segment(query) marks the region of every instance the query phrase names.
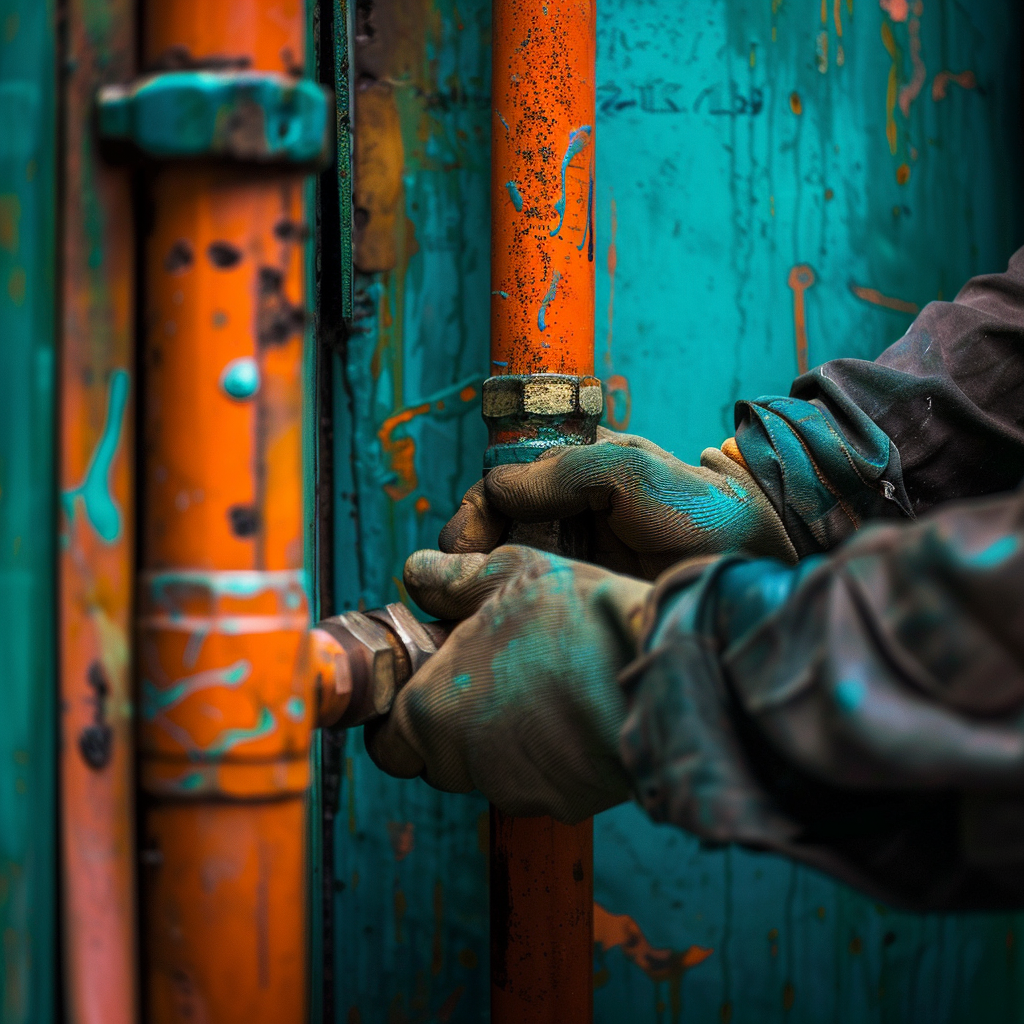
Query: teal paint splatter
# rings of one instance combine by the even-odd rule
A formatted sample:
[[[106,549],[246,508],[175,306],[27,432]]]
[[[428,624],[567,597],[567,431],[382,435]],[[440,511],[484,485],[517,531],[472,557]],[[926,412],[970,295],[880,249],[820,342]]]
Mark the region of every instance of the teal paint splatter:
[[[239,598],[255,597],[268,591],[275,591],[282,595],[287,607],[298,607],[302,602],[306,589],[306,574],[304,569],[273,571],[243,570],[208,571],[198,570],[185,570],[150,573],[145,578],[153,603],[165,606],[169,603],[168,589],[178,586],[205,588],[216,597],[225,596]],[[297,605],[291,604],[298,597]]]
[[[276,722],[272,713],[265,707],[261,710],[258,722],[254,727],[247,729],[238,728],[225,730],[217,741],[204,751],[203,755],[207,757],[215,757],[223,754],[243,743],[262,738],[274,732],[276,728]]]
[[[68,518],[74,520],[76,499],[81,498],[90,524],[104,543],[113,544],[121,536],[121,514],[109,488],[109,475],[119,444],[123,420],[129,392],[129,373],[119,369],[110,376],[107,417],[100,439],[92,456],[84,478],[79,487],[63,491],[62,505]]]
[[[546,313],[548,305],[555,299],[557,291],[557,286],[561,276],[559,272],[555,270],[551,284],[540,305],[538,316],[538,327],[541,332],[547,330],[546,319]]]
[[[285,712],[293,721],[302,721],[305,715],[305,701],[298,697],[294,696],[289,698],[285,705]]]
[[[259,367],[255,359],[248,357],[242,357],[228,363],[223,372],[220,379],[220,385],[223,391],[230,397],[237,400],[245,400],[251,398],[258,392],[261,381]]]
[[[567,204],[566,181],[567,170],[571,160],[585,148],[591,140],[593,130],[591,125],[585,125],[571,131],[568,145],[561,166],[561,198],[555,203],[555,208],[559,215],[559,220],[556,226],[550,233],[551,238],[557,236],[562,228]]]
[[[174,685],[166,689],[160,689],[148,680],[143,680],[142,693],[142,716],[148,721],[152,721],[159,715],[182,701],[192,694],[202,690],[220,686],[235,688],[243,683],[249,676],[252,670],[251,663],[245,659],[241,659],[224,668],[204,671],[180,680]]]
[[[1007,535],[995,541],[987,548],[967,558],[967,563],[970,567],[985,570],[989,570],[997,568],[1016,554],[1019,546],[1018,540],[1015,536]]]
[[[504,299],[508,299],[508,292],[501,290],[493,291],[490,294],[499,296]]]
[[[191,772],[184,776],[177,782],[176,787],[179,790],[189,792],[198,790],[202,786],[204,779],[203,775],[199,772]]]
[[[517,213],[522,212],[523,206],[523,200],[517,184],[513,179],[506,183],[506,188],[513,206]]]
[[[508,123],[501,113],[496,110],[495,109],[495,113],[499,119],[505,130],[507,135],[510,133],[510,128]]]
[[[453,678],[452,683],[453,688],[457,690],[464,690],[469,688],[471,684],[471,675],[463,673]]]

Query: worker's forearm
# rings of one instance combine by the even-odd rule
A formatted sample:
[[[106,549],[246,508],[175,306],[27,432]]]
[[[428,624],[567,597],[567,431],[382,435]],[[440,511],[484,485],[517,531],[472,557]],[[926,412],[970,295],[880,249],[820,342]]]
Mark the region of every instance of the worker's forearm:
[[[675,589],[664,579],[646,656],[630,673],[631,713],[622,736],[623,754],[642,802],[656,818],[671,820],[712,841],[741,841],[798,856],[897,901],[923,906],[988,906],[1007,900],[1024,904],[1024,882],[1007,892],[1010,865],[1024,878],[1024,722],[1024,494],[948,507],[918,523],[868,529],[834,553],[789,568],[773,562],[735,560],[716,563],[696,583]],[[1004,830],[1001,852],[993,861],[991,841],[978,839],[997,825]]]

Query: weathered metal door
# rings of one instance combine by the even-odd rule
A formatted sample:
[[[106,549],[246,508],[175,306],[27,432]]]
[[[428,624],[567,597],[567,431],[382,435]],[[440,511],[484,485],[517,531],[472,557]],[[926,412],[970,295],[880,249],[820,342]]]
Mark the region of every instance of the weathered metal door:
[[[842,355],[872,358],[900,335],[926,301],[951,295],[975,272],[999,269],[1024,238],[1020,184],[1021,11],[1013,0],[762,0],[741,4],[719,0],[599,0],[597,153],[598,371],[607,384],[609,425],[646,435],[688,461],[731,434],[735,399],[786,391],[799,366]],[[346,336],[333,338],[333,599],[338,610],[401,598],[401,561],[415,547],[429,545],[480,468],[479,384],[487,374],[490,0],[363,0],[354,6],[356,254],[355,313]],[[736,849],[704,853],[693,839],[625,805],[596,822],[595,1016],[598,1021],[1003,1022],[1023,1019],[1022,917],[1012,915],[922,917],[893,912],[803,867]],[[486,805],[381,776],[353,733],[334,770],[328,755],[324,795],[341,786],[333,837],[333,950],[328,968],[327,1018],[338,1022],[475,1021],[486,1018]]]

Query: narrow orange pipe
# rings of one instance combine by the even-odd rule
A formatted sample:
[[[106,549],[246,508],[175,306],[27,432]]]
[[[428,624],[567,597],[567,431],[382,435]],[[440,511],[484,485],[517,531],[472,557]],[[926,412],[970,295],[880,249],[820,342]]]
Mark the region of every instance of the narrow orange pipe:
[[[138,645],[146,1021],[159,1024],[188,1020],[235,1024],[301,1024],[306,1012],[305,806],[314,704],[305,663],[308,616],[303,567],[301,429],[305,211],[302,174],[243,165],[187,164],[160,165],[150,180],[152,214],[145,252],[143,505]],[[149,67],[216,66],[301,74],[305,24],[302,0],[148,0],[142,49]]]
[[[58,580],[60,727],[59,753],[62,932],[65,1015],[69,1024],[131,1024],[138,1019],[134,791],[134,735],[131,664],[134,539],[134,234],[129,171],[104,164],[96,146],[91,117],[94,92],[100,85],[129,80],[134,74],[135,0],[71,0],[66,9],[66,61],[75,71],[64,76],[62,216],[59,465],[61,497]]]
[[[492,242],[491,371],[493,375],[551,373],[590,376],[594,366],[594,198],[596,22],[594,0],[493,0]],[[491,1024],[590,1024],[593,1005],[593,820],[569,827],[547,818],[516,819],[491,809]]]
[[[594,198],[596,21],[594,0],[493,0],[492,131],[491,354],[493,374],[549,372],[588,376],[594,372]]]

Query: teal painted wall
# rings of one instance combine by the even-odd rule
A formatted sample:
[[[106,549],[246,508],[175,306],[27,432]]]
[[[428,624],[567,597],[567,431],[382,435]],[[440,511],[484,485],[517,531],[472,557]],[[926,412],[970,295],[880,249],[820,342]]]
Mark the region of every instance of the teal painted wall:
[[[55,295],[55,194],[54,5],[46,0],[0,0],[0,690],[4,707],[0,719],[0,1023],[5,1024],[49,1024],[53,1019],[57,976],[55,956],[55,802],[54,779],[56,716],[54,694],[53,454]]]
[[[954,292],[974,272],[1000,269],[1024,236],[1020,185],[1021,10],[1015,0],[923,0],[756,0],[599,0],[597,167],[598,372],[612,384],[611,419],[691,460],[732,431],[732,403],[739,397],[786,391],[797,368],[793,268],[808,266],[815,282],[803,292],[810,364],[843,354],[872,358],[907,329],[915,307]],[[596,821],[597,1022],[922,1022],[1022,1021],[1024,919],[1014,915],[916,917],[887,910],[809,870],[737,849],[705,853],[683,832],[651,824],[630,805]],[[405,76],[394,82],[406,150],[405,218],[396,270],[358,278],[354,330],[334,363],[335,596],[339,609],[396,599],[405,554],[435,543],[438,530],[478,473],[484,440],[476,394],[487,368],[488,278],[489,0],[414,0],[425,30]],[[335,841],[336,1020],[349,1022],[480,1021],[487,1007],[485,804],[384,778],[368,761],[356,732],[348,739]]]

